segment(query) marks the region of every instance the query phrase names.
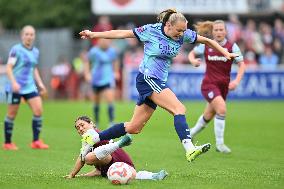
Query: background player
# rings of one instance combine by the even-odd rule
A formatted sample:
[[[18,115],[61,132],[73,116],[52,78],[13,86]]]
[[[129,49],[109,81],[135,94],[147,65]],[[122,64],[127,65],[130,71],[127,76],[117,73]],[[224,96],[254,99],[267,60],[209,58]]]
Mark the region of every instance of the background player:
[[[107,177],[107,172],[109,168],[113,163],[118,162],[122,162],[126,163],[132,167],[135,168],[133,163],[129,155],[121,148],[130,144],[132,140],[130,135],[125,135],[123,138],[116,142],[110,143],[107,141],[101,141],[93,145],[94,149],[87,153],[85,156],[81,150],[80,155],[77,159],[74,167],[70,174],[65,176],[67,178],[74,178],[84,165],[85,163],[88,165],[94,165],[96,169],[84,174],[79,175],[82,176],[100,176]],[[75,124],[75,128],[81,137],[86,131],[90,130],[94,130],[96,126],[92,122],[90,118],[86,116],[81,116],[76,119]],[[162,170],[158,173],[154,173],[147,171],[139,171],[136,175],[136,179],[163,180],[168,174],[166,171]],[[84,141],[83,144],[84,146]]]
[[[168,71],[172,63],[172,58],[177,55],[183,43],[193,43],[197,42],[204,43],[218,50],[228,59],[237,56],[226,51],[216,42],[210,39],[198,35],[193,31],[187,28],[187,21],[183,14],[171,9],[169,9],[162,12],[158,15],[158,23],[145,25],[141,27],[130,30],[114,30],[103,32],[92,32],[88,30],[85,30],[79,33],[83,39],[96,38],[136,38],[140,41],[144,42],[144,57],[139,69],[139,73],[136,79],[136,85],[139,95],[137,103],[131,121],[114,125],[113,127],[98,134],[87,133],[84,137],[87,142],[91,144],[100,140],[119,137],[127,133],[134,134],[141,132],[141,131],[156,109],[157,105],[165,109],[174,116],[174,126],[182,144],[186,152],[186,157],[189,162],[193,161],[196,157],[205,152],[210,148],[210,144],[206,144],[197,147],[192,144],[189,128],[187,124],[185,115],[186,109],[184,105],[179,101],[174,93],[168,87],[166,83],[168,75]]]
[[[6,117],[4,123],[4,128],[5,142],[2,149],[9,150],[17,150],[18,148],[11,140],[14,123],[14,120],[17,114],[21,100],[21,97],[25,99],[29,105],[31,109],[33,114],[32,123],[33,137],[33,141],[30,146],[34,149],[47,149],[49,146],[45,144],[39,139],[39,135],[41,131],[42,125],[42,101],[39,95],[38,90],[39,88],[41,95],[46,95],[47,91],[43,83],[38,70],[35,66],[38,64],[39,56],[39,50],[35,47],[33,45],[35,38],[35,30],[33,26],[28,25],[24,26],[21,32],[21,38],[22,42],[13,46],[10,51],[8,60],[7,65],[7,75],[9,79],[6,88],[8,104],[8,109]]]
[[[215,116],[214,121],[214,129],[216,141],[216,151],[224,153],[229,153],[232,151],[224,143],[225,120],[226,114],[226,98],[229,90],[233,90],[237,87],[241,80],[244,74],[245,70],[245,66],[241,52],[237,44],[235,43],[230,43],[226,38],[226,29],[224,21],[220,20],[217,20],[213,22],[199,22],[196,26],[197,31],[203,34],[207,35],[212,36],[214,40],[218,42],[221,46],[231,52],[238,54],[239,56],[232,60],[227,59],[219,52],[206,45],[202,44],[197,46],[189,53],[188,57],[190,62],[195,66],[199,66],[202,62],[200,58],[196,58],[197,55],[204,55],[206,64],[206,69],[204,78],[202,84],[201,88],[202,94],[207,101],[207,105],[203,113],[199,118],[196,124],[191,130],[191,135],[194,136],[199,132],[206,127],[207,123]],[[233,63],[238,63],[239,69],[236,78],[230,82],[230,77],[231,67]]]
[[[86,66],[85,67],[85,77],[87,81],[91,82],[93,90],[93,97],[94,105],[93,110],[94,114],[95,122],[98,128],[99,122],[100,103],[102,97],[106,97],[105,98],[108,104],[109,127],[113,125],[114,117],[114,107],[113,103],[115,98],[114,91],[115,83],[115,79],[118,79],[119,75],[119,64],[117,54],[114,48],[110,47],[111,40],[105,39],[100,39],[97,41],[97,45],[91,48],[88,53],[88,62],[85,62]]]

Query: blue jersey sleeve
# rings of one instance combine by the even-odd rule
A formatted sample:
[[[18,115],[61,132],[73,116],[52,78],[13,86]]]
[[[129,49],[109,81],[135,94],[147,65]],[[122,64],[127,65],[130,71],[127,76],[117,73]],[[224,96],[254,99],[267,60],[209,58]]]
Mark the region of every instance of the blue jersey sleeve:
[[[18,58],[17,49],[15,45],[14,47],[12,47],[9,53],[9,57]]]
[[[147,25],[141,26],[137,28],[135,28],[134,27],[133,32],[136,37],[140,42],[144,42],[148,40],[149,38],[150,29],[153,24],[149,24]]]
[[[183,40],[184,42],[189,43],[195,43],[197,39],[197,33],[195,31],[188,29],[184,32]]]
[[[193,50],[194,50],[194,54],[197,55],[203,55],[205,51],[205,45],[204,44],[200,44],[196,46],[195,46]]]
[[[239,55],[238,57],[234,58],[234,62],[237,63],[241,62],[242,60],[243,62],[243,56],[240,49],[236,43],[234,43],[232,48],[232,52]]]

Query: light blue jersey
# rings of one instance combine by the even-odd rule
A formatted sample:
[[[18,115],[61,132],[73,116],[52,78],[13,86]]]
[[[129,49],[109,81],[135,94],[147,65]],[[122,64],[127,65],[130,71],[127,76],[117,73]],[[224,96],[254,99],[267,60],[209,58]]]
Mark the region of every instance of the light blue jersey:
[[[98,47],[93,47],[89,50],[88,54],[88,58],[90,62],[92,70],[91,69],[92,77],[92,85],[95,86],[101,86],[109,84],[113,85],[114,83],[114,76],[113,63],[117,58],[117,54],[114,48],[109,48],[104,50]]]
[[[240,49],[236,43],[234,43],[232,47],[232,53],[235,53],[239,55],[238,57],[234,58],[233,64],[234,63],[238,63],[242,61],[243,61],[243,56]],[[193,48],[195,49],[193,49],[195,54],[198,55],[204,55],[205,49],[205,44],[200,44],[197,46]],[[219,45],[223,46],[221,45],[224,44],[228,41],[226,39]]]
[[[35,67],[38,63],[39,57],[39,50],[35,47],[29,49],[23,46],[23,44],[17,44],[12,47],[9,54],[9,58],[15,58],[16,62],[13,68],[13,74],[17,82],[20,86],[20,89],[19,94],[27,94],[33,92],[38,92],[35,82],[34,77],[34,71]],[[6,86],[6,91],[8,92],[12,92],[11,82],[8,82]]]
[[[139,67],[139,71],[145,75],[159,79],[163,81],[167,81],[169,69],[172,63],[172,59],[177,55],[183,43],[187,42],[188,43],[193,43],[197,40],[197,36],[196,32],[189,29],[185,31],[183,36],[178,40],[174,40],[167,36],[164,31],[164,25],[161,23],[157,23],[155,24],[150,24],[146,25],[133,29],[135,35],[139,41],[144,42],[144,57],[142,62]]]

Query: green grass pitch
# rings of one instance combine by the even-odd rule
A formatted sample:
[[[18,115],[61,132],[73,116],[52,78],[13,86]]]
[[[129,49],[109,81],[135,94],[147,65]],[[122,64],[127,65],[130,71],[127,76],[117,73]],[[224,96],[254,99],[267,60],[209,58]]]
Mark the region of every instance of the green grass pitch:
[[[105,178],[78,178],[69,180],[62,178],[72,169],[80,147],[80,138],[74,128],[74,119],[80,115],[87,115],[92,116],[92,104],[88,102],[52,102],[46,101],[44,105],[44,125],[41,137],[51,146],[49,150],[38,151],[28,148],[32,138],[31,119],[31,113],[27,105],[22,105],[15,123],[13,139],[20,149],[16,151],[8,151],[0,150],[0,189],[47,189],[51,188],[66,189],[74,188],[79,189],[106,188],[130,188],[177,189],[186,188],[190,189],[197,188],[217,189],[228,188],[232,189],[249,188],[265,189],[272,188],[284,188],[284,101],[228,101],[227,112],[225,141],[232,150],[232,154],[226,155],[215,152],[213,125],[211,122],[208,128],[198,135],[195,139],[200,144],[210,141],[213,145],[211,150],[190,164],[186,161],[184,151],[175,132],[172,116],[165,111],[159,108],[148,123],[141,134],[135,135],[133,144],[125,149],[131,155],[138,170],[158,171],[164,168],[170,175],[163,181],[159,182],[151,181],[135,181],[125,186],[114,186]],[[130,119],[135,103],[131,102],[117,102],[116,107],[116,122],[126,121]],[[187,110],[187,117],[189,124],[193,125],[205,107],[205,102],[186,102]],[[1,131],[0,140],[3,141],[3,121],[6,111],[6,105],[0,103],[0,117]],[[107,126],[107,111],[104,104],[101,108],[101,130]],[[89,171],[93,168],[85,165],[83,172]]]

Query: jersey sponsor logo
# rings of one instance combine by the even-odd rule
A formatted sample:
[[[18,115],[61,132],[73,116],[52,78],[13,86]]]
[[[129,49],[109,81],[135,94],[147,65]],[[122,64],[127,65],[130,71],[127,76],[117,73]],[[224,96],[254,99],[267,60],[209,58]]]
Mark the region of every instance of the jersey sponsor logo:
[[[179,49],[179,47],[170,46],[170,45],[159,44],[159,49],[163,50],[162,51],[161,54],[165,54],[167,55],[174,56],[178,53]]]
[[[227,62],[227,58],[223,56],[212,56],[208,55],[208,60],[211,61],[220,61]]]
[[[215,92],[211,91],[208,93],[208,96],[211,100],[214,96],[214,93]]]
[[[142,26],[140,27],[138,27],[137,30],[140,34],[141,33],[147,30],[147,28]]]

